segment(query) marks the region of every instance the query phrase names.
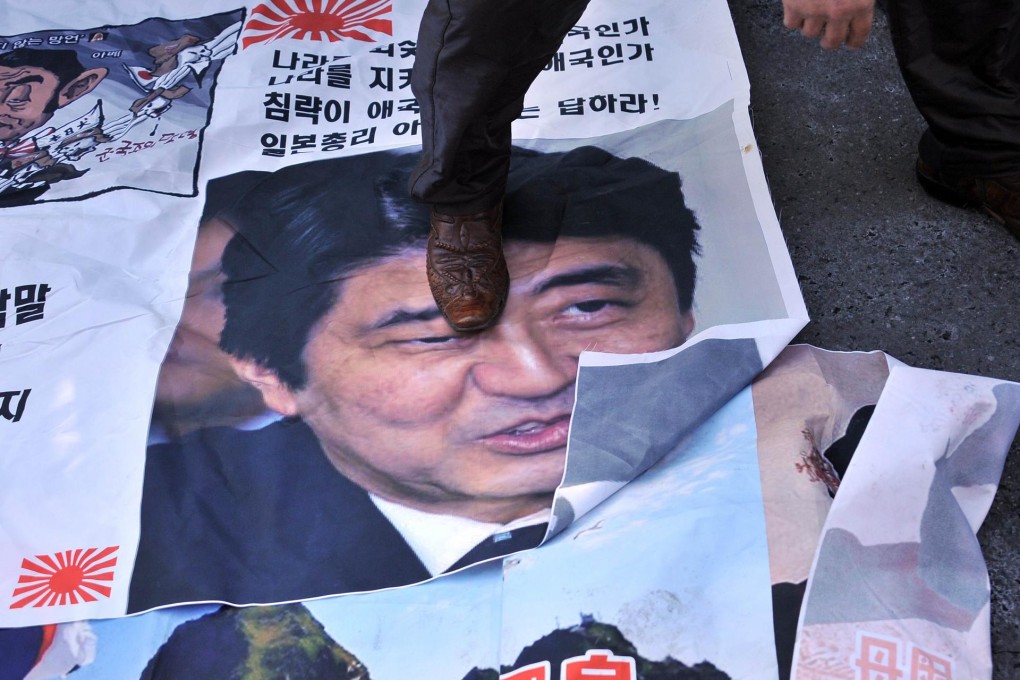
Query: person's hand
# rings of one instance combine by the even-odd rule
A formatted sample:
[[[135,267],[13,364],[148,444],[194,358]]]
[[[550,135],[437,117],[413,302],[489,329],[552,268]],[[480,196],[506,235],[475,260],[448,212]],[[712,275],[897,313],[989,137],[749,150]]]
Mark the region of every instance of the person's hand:
[[[805,38],[816,38],[822,34],[821,46],[825,49],[835,49],[846,43],[847,47],[856,49],[863,46],[871,28],[874,9],[874,0],[783,0],[784,12],[784,24],[787,28],[799,30]]]

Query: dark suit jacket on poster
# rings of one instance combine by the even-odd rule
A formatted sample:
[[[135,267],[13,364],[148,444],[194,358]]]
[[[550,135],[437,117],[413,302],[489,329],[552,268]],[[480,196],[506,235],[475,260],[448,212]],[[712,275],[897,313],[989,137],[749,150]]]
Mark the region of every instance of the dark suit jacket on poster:
[[[217,427],[192,433],[178,441],[151,446],[147,453],[141,519],[141,537],[130,589],[128,612],[135,612],[170,603],[219,599],[233,603],[268,603],[404,585],[427,579],[431,576],[404,539],[374,505],[366,492],[338,473],[327,460],[313,432],[299,420],[284,420],[252,432]]]

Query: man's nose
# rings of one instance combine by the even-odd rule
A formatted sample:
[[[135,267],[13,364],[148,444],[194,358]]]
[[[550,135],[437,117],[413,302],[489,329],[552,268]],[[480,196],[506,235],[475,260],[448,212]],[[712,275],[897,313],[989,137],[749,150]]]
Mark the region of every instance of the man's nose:
[[[494,395],[521,398],[539,398],[556,394],[575,381],[577,369],[577,355],[564,348],[552,346],[539,330],[526,324],[511,324],[499,323],[480,338],[480,348],[479,361],[472,368],[472,380],[484,392]]]

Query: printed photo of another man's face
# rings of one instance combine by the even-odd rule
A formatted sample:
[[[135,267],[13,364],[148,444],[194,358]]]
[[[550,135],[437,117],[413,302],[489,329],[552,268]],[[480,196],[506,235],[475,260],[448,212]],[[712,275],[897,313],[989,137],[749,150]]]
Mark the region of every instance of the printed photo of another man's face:
[[[150,444],[178,437],[203,427],[224,426],[246,428],[268,424],[277,417],[266,418],[267,410],[258,391],[236,374],[227,355],[218,346],[224,322],[222,255],[226,246],[236,233],[234,227],[216,215],[226,201],[236,200],[266,173],[249,172],[214,181],[209,186],[210,198],[198,228],[182,313],[158,375],[150,434]]]

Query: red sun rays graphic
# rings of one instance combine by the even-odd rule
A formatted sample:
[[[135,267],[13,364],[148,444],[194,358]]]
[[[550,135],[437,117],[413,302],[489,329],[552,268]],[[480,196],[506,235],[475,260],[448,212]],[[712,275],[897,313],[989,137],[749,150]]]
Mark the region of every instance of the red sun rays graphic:
[[[16,609],[28,606],[39,607],[74,604],[96,601],[98,596],[109,597],[112,589],[102,583],[112,581],[114,576],[112,569],[117,563],[116,552],[119,546],[112,546],[101,550],[97,548],[70,550],[50,555],[36,555],[34,560],[26,558],[21,562],[22,573],[13,594],[14,601],[9,608]]]
[[[257,43],[274,41],[283,38],[302,40],[338,42],[346,38],[367,42],[376,42],[381,35],[392,36],[392,21],[381,17],[392,12],[392,0],[270,0],[253,8],[251,17],[246,23],[242,40],[242,49]]]

